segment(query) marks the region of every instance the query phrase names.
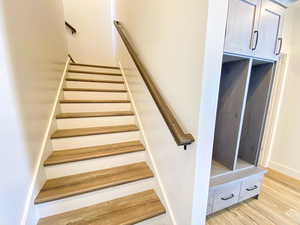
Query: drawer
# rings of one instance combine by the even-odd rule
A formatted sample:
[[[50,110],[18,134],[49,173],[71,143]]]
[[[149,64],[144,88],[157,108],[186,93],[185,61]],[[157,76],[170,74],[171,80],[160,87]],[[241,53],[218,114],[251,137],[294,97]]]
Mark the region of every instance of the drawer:
[[[216,188],[215,191],[213,203],[213,212],[215,212],[221,210],[230,206],[238,202],[240,193],[241,183],[242,182],[236,182],[234,183],[227,184]]]
[[[247,199],[255,196],[259,194],[260,192],[261,187],[263,179],[263,176],[254,176],[256,177],[251,177],[243,181],[242,182],[241,190],[240,194],[239,201],[243,201]]]

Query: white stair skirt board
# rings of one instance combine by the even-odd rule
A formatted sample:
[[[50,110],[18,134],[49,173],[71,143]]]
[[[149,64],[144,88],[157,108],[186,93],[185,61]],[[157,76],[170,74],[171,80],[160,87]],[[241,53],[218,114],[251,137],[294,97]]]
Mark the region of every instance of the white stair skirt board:
[[[67,100],[74,100],[72,99],[81,100],[123,100],[129,100],[128,95],[125,91],[125,93],[111,92],[95,92],[77,91],[64,91],[64,99]]]
[[[79,118],[75,118],[57,119],[56,121],[58,129],[64,129],[83,128],[93,127],[110,126],[114,126],[132,124],[136,124],[136,121],[135,116],[112,116],[108,117],[95,117]]]
[[[104,157],[99,158],[66,163],[55,165],[47,166],[45,167],[46,171],[47,178],[49,179],[72,175],[77,174],[111,168],[141,162],[145,160],[145,151],[139,151],[141,152],[126,153],[112,156]]]
[[[105,188],[101,190],[91,192],[84,194],[77,195],[49,202],[43,203],[37,205],[41,218],[73,210],[111,200],[144,191],[155,188],[157,184],[153,178],[149,178],[147,179],[141,180],[108,188]]]
[[[69,88],[85,88],[102,89],[121,89],[125,90],[125,87],[123,83],[106,83],[94,82],[90,82],[72,81],[66,81],[66,87]]]
[[[76,66],[70,65],[69,68],[69,70],[74,70],[87,71],[102,72],[117,73],[121,73],[120,69],[114,69],[102,68],[94,67],[80,66]]]
[[[138,131],[134,131],[130,132],[123,132],[110,134],[106,134],[94,135],[77,137],[63,138],[52,139],[52,141],[53,149],[57,150],[61,150],[77,148],[95,146],[100,145],[111,144],[130,141],[140,140],[140,132]]]
[[[103,75],[97,74],[88,74],[72,73],[68,73],[68,76],[66,77],[70,78],[87,79],[105,80],[122,81],[123,81],[123,80],[122,76]]]
[[[64,104],[60,104],[62,113],[90,112],[101,112],[120,111],[131,111],[131,104],[129,103],[62,103]]]

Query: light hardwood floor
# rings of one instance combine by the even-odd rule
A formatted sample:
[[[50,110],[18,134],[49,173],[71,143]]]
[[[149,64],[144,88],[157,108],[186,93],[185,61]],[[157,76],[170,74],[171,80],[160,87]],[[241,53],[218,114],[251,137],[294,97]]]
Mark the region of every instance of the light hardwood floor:
[[[225,210],[219,212],[208,217],[207,220],[206,225],[300,225],[300,192],[268,177],[266,177],[262,188],[262,192],[260,196],[259,200],[251,199]]]

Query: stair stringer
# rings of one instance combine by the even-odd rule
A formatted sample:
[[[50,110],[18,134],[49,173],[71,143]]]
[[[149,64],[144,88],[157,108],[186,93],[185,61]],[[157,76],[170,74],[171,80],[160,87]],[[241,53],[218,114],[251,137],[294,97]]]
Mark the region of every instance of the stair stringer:
[[[35,198],[38,193],[46,181],[47,177],[45,169],[42,163],[45,161],[52,151],[52,143],[50,138],[52,133],[56,130],[57,126],[56,124],[56,120],[55,116],[61,112],[59,102],[63,97],[63,93],[62,91],[65,85],[65,79],[67,75],[70,62],[70,58],[67,57],[64,70],[58,87],[56,96],[54,100],[53,106],[45,133],[35,169],[34,168],[33,178],[30,187],[25,205],[25,208],[22,217],[21,225],[32,225],[37,223],[40,218],[38,207],[34,203]]]

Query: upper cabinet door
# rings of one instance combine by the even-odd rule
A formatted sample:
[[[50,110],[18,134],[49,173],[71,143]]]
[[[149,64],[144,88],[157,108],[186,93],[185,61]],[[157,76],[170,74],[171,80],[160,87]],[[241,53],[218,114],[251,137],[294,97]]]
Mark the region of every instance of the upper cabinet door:
[[[262,0],[262,7],[260,17],[258,40],[258,44],[255,50],[255,56],[260,58],[277,60],[281,50],[282,44],[282,28],[284,17],[285,8],[278,4],[270,0]]]
[[[226,52],[245,55],[253,55],[253,49],[256,43],[257,33],[257,28],[259,19],[260,5],[261,0],[229,0],[229,4],[228,13],[226,33],[224,51]]]

